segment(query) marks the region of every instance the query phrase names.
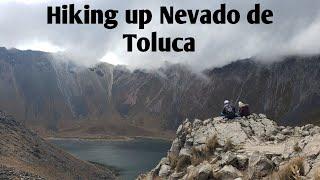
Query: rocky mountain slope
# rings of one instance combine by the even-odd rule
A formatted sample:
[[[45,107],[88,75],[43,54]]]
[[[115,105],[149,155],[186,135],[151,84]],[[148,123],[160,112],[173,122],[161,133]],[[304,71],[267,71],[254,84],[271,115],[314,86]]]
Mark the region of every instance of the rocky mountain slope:
[[[320,91],[320,56],[291,56],[270,64],[261,64],[254,58],[235,62],[220,68],[207,69],[202,73],[195,73],[188,67],[177,64],[171,64],[155,70],[140,70],[130,71],[124,67],[118,66],[114,67],[108,64],[102,63],[90,68],[79,65],[59,55],[41,52],[0,48],[0,102],[0,107],[34,130],[47,135],[59,133],[64,136],[79,135],[91,136],[120,135],[134,136],[138,135],[153,136],[168,136],[164,130],[174,131],[181,122],[187,117],[204,119],[219,115],[224,98],[234,101],[241,100],[250,104],[253,111],[263,112],[281,124],[305,124],[310,123],[319,124]]]
[[[196,74],[186,67],[182,65],[170,65],[152,72],[148,71],[137,70],[131,73],[116,69],[114,71],[113,98],[116,98],[115,103],[117,111],[129,117],[137,122],[146,123],[142,117],[149,117],[160,120],[163,127],[175,129],[181,122],[184,118],[200,118],[204,119],[220,115],[222,103],[225,99],[229,99],[233,101],[241,100],[251,105],[251,109],[256,112],[262,112],[268,115],[282,124],[295,124],[318,123],[320,99],[320,56],[306,57],[296,57],[292,56],[287,58],[282,61],[269,64],[258,63],[252,59],[244,60],[235,62],[220,68],[208,69],[202,74]]]
[[[8,50],[4,48],[0,48],[0,108],[13,115],[19,121],[41,134],[47,136],[55,135],[58,132],[64,136],[95,136],[118,135],[147,135],[154,136],[155,134],[144,129],[133,125],[124,120],[114,109],[111,100],[112,98],[113,72],[112,66],[107,64],[99,64],[91,68],[84,67],[73,62],[58,55],[43,52],[33,51],[22,51],[15,49]]]
[[[141,176],[137,179],[183,179],[187,180],[194,179],[200,180],[215,179],[219,180],[262,179],[282,180],[287,179],[314,179],[318,180],[320,177],[320,127],[309,124],[301,127],[278,126],[275,122],[269,119],[263,114],[254,114],[246,118],[238,118],[234,120],[227,120],[221,117],[204,120],[204,121],[196,119],[192,122],[187,119],[178,129],[176,133],[176,137],[167,156],[163,158],[157,166],[147,174]]]
[[[112,74],[112,70],[107,66],[99,66],[98,74],[90,71],[84,67],[78,66],[72,63],[66,63],[59,57],[44,52],[26,51],[20,51],[15,49],[7,50],[1,47],[0,52],[0,89],[1,93],[0,97],[1,103],[0,107],[16,117],[18,119],[34,126],[40,125],[53,130],[57,129],[60,126],[67,126],[74,120],[80,120],[90,115],[96,117],[102,116],[108,114],[112,108],[109,108],[111,92]]]
[[[0,111],[0,179],[68,179],[115,179],[115,177],[110,170],[96,166],[90,163],[79,160],[48,143],[26,128],[16,121],[10,116],[5,115],[4,113]]]

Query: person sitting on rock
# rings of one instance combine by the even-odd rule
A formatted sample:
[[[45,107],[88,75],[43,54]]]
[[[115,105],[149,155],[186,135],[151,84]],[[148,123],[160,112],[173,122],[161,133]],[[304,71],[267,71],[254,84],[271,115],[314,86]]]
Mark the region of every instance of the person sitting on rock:
[[[236,117],[236,113],[234,105],[233,107],[229,100],[225,100],[224,103],[223,111],[222,111],[221,115],[225,117],[226,118],[230,119],[234,119]]]
[[[242,117],[246,117],[250,115],[249,105],[247,104],[242,103],[244,102],[239,101],[238,106],[239,104],[239,116]]]

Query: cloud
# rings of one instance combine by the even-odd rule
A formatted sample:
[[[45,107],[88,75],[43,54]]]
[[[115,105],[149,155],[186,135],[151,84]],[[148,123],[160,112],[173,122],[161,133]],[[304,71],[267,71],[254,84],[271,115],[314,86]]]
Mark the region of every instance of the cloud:
[[[91,8],[106,10],[111,9],[118,9],[119,13],[117,17],[119,24],[117,28],[113,30],[106,29],[101,25],[47,25],[47,6],[63,5],[61,1],[55,1],[51,0],[45,1],[32,0],[28,1],[16,0],[5,0],[0,2],[0,46],[29,48],[45,50],[63,50],[68,55],[85,64],[92,64],[102,60],[117,63],[127,64],[133,67],[156,67],[167,61],[175,63],[179,62],[188,64],[197,69],[202,69],[214,66],[220,66],[234,60],[253,56],[266,55],[275,56],[289,53],[310,54],[320,53],[320,16],[319,12],[320,0],[303,1],[299,0],[263,0],[257,1],[207,0],[200,1],[188,0],[179,0],[173,1],[169,0],[157,1],[139,0],[135,1],[125,0],[120,1],[112,0],[98,0],[94,1],[84,0],[80,1],[70,0],[63,1],[64,4],[75,3],[78,9],[83,9],[83,4],[90,4]],[[214,10],[218,8],[221,3],[226,3],[228,9],[238,9],[242,16],[239,24],[233,25],[228,24],[224,25],[198,25],[159,25],[159,6],[172,6],[176,9],[207,9]],[[196,38],[196,53],[155,53],[151,52],[143,53],[135,51],[131,53],[126,51],[126,41],[122,39],[122,34],[136,33],[140,36],[150,37],[152,31],[157,31],[159,36],[168,37],[187,37],[192,36]],[[153,10],[153,22],[145,26],[145,30],[139,30],[137,25],[128,25],[124,23],[124,9],[139,9],[145,8]],[[260,3],[262,8],[271,9],[274,13],[274,23],[270,25],[249,25],[246,20],[246,13],[253,8],[255,3]],[[268,57],[263,59],[268,62]]]
[[[292,53],[298,52],[299,53],[304,53],[308,54],[319,53],[320,49],[320,34],[319,36],[320,28],[320,18],[317,18],[315,21],[302,31],[294,37],[290,43]]]

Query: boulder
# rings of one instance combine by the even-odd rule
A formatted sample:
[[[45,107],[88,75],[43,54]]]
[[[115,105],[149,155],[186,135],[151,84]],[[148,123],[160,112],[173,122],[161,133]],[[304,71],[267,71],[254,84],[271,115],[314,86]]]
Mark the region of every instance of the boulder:
[[[191,164],[188,168],[187,166],[187,173],[185,175],[182,179],[185,180],[192,180],[197,178],[198,176],[198,172],[197,168],[192,165]]]
[[[233,153],[229,151],[230,152],[228,152],[223,155],[222,154],[222,159],[220,163],[220,166],[229,165],[233,165],[234,167],[237,163],[237,156]]]
[[[245,155],[236,155],[237,163],[237,164],[236,168],[240,170],[242,170],[247,169],[248,165],[248,162],[249,158]]]
[[[192,127],[191,126],[191,122],[187,121],[184,125],[184,129],[187,130],[191,129]]]
[[[248,140],[248,136],[247,135],[243,130],[241,124],[238,122],[231,122],[227,123],[218,123],[214,125],[215,130],[216,128],[218,138],[221,145],[222,144],[227,140],[229,139],[236,145],[238,145],[247,141]]]
[[[203,122],[201,120],[197,119],[195,119],[193,123],[193,128],[197,128],[203,125]]]
[[[203,125],[207,125],[211,123],[212,119],[208,119],[203,121]]]
[[[317,126],[309,130],[311,136],[312,135],[320,134],[320,127]]]
[[[304,131],[308,131],[316,126],[313,126],[315,125],[309,124],[302,127],[303,132]]]
[[[278,156],[274,156],[274,158],[273,156],[271,160],[276,166],[280,166],[281,162],[283,162],[283,158]]]
[[[213,174],[214,178],[224,180],[233,180],[235,179],[243,176],[242,174],[239,170],[234,167],[230,165],[227,165],[222,168],[222,169],[217,172]]]
[[[172,143],[171,147],[169,151],[170,154],[174,156],[178,156],[181,148],[181,143],[177,137]]]
[[[213,124],[219,123],[220,122],[224,120],[224,117],[221,116],[213,118],[212,123]]]
[[[182,148],[179,153],[179,156],[187,156],[191,157],[191,149],[189,148]]]
[[[313,157],[318,155],[320,152],[320,134],[314,136],[309,140],[310,141],[305,143],[307,143],[303,149],[303,153],[307,156],[313,156]]]
[[[265,136],[265,129],[264,124],[261,123],[261,122],[251,118],[252,119],[249,119],[251,129],[253,130],[255,136],[256,136],[260,137]]]
[[[308,179],[310,179],[314,178],[315,173],[318,173],[319,175],[317,176],[320,176],[320,169],[319,170],[320,166],[320,155],[318,155],[318,157],[311,162],[310,163],[311,167],[310,167],[305,171]],[[317,180],[319,179],[314,179]]]
[[[160,162],[158,164],[151,172],[151,173],[153,176],[158,175],[162,165],[169,165],[169,163],[170,163],[168,158],[164,157],[166,158],[162,158]]]
[[[191,147],[193,144],[193,137],[191,135],[187,135],[186,138],[185,145],[183,146],[187,147]]]
[[[278,130],[281,131],[287,127],[284,126],[278,126]]]
[[[311,134],[307,131],[302,131],[301,134],[303,137],[308,136]]]
[[[270,136],[274,135],[278,133],[278,129],[276,124],[275,122],[265,118],[263,119],[261,119],[261,123],[264,125],[265,133],[266,136]]]
[[[163,166],[162,164],[159,172],[159,176],[162,177],[168,177],[166,176],[170,175],[171,171],[171,167],[168,165],[163,164]]]
[[[276,135],[275,139],[281,142],[282,140],[283,142],[286,138],[286,136],[282,134],[281,135],[280,133]]]
[[[251,179],[254,179],[264,177],[271,173],[274,169],[275,168],[274,163],[270,160],[263,154],[257,151],[250,156],[249,161],[248,174]]]
[[[198,169],[198,180],[205,180],[209,179],[210,176],[212,176],[212,167],[208,162],[204,162],[202,163],[197,167]]]
[[[192,136],[193,134],[193,142],[195,146],[203,144],[205,144],[207,140],[207,138],[214,136],[217,133],[215,128],[213,126],[209,127],[209,128],[205,126],[201,126],[201,127],[197,129],[193,129],[196,130],[190,135]]]
[[[190,128],[191,130],[191,124],[188,119],[186,120],[185,120],[183,124],[179,126],[176,132],[177,137],[180,139],[181,139],[185,138],[186,134],[190,132],[188,132],[189,130]]]
[[[183,130],[183,125],[180,125],[177,130],[176,133],[177,136],[181,135]]]
[[[320,127],[317,126],[309,130],[311,136],[312,135],[320,134]]]
[[[302,132],[302,128],[300,127],[294,127],[293,131],[295,136],[300,136]]]
[[[171,174],[169,179],[172,180],[177,180],[183,177],[185,174],[184,172],[175,172]]]
[[[264,119],[268,117],[264,114],[259,114],[258,116],[262,119]]]
[[[293,132],[292,128],[288,127],[286,127],[286,128],[282,130],[282,134],[286,135],[290,135],[294,133]]]

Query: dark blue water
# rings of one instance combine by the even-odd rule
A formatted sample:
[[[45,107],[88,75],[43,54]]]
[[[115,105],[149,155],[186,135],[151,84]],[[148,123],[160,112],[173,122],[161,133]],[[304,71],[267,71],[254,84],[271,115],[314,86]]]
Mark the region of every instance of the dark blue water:
[[[146,139],[140,138],[130,141],[95,141],[77,140],[71,139],[55,140],[51,140],[51,142],[82,160],[91,161],[115,167],[115,168],[120,169],[120,178],[124,180],[131,180],[136,178],[140,174],[148,171],[155,167],[162,157],[166,156],[166,152],[169,150],[171,142],[166,141],[162,140]]]

